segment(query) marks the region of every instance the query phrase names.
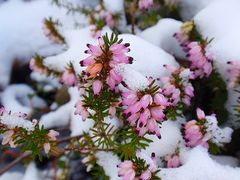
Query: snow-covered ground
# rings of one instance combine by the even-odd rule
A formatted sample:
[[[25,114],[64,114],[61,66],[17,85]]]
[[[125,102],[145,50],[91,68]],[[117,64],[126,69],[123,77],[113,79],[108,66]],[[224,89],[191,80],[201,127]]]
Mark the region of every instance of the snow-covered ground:
[[[80,74],[86,68],[79,65],[80,61],[87,57],[86,50],[86,44],[97,44],[98,40],[92,37],[92,26],[89,26],[87,16],[77,13],[68,15],[66,9],[57,7],[48,0],[25,1],[17,0],[9,0],[5,2],[0,0],[0,90],[0,97],[1,103],[6,109],[18,112],[32,113],[34,108],[45,108],[47,105],[43,98],[36,96],[29,100],[29,95],[34,94],[34,90],[26,84],[9,84],[13,63],[20,60],[20,64],[27,64],[36,52],[44,57],[44,65],[53,70],[62,73],[70,62],[72,63],[76,73]],[[183,22],[169,18],[159,19],[157,24],[137,33],[137,35],[127,34],[118,35],[126,43],[130,43],[131,50],[128,54],[134,59],[133,64],[119,66],[118,70],[124,81],[131,89],[138,90],[144,89],[148,83],[146,76],[156,78],[168,75],[164,64],[179,67],[179,63],[175,59],[184,59],[186,55],[173,35],[180,30]],[[157,157],[162,157],[174,153],[177,148],[181,147],[180,158],[183,166],[177,168],[161,168],[157,175],[163,180],[240,180],[240,172],[238,159],[228,156],[221,157],[217,156],[212,156],[203,148],[199,146],[192,149],[184,148],[181,130],[181,124],[186,122],[186,118],[180,118],[176,121],[167,121],[162,124],[161,131],[161,139],[151,135],[147,136],[153,141],[142,153],[149,158],[154,151]],[[227,61],[240,61],[240,0],[182,0],[180,3],[182,20],[194,19],[197,28],[204,38],[214,38],[207,48],[207,51],[214,55],[214,63],[227,83]],[[93,121],[88,119],[84,122],[81,117],[74,114],[74,107],[79,98],[78,87],[71,87],[67,89],[71,99],[68,102],[43,115],[40,119],[40,124],[47,128],[70,126],[71,136],[81,135],[93,127]],[[66,44],[62,45],[53,44],[42,32],[43,18],[50,16],[54,19],[58,19],[61,23],[59,30],[65,38]],[[97,152],[97,164],[101,165],[108,176],[114,180],[119,179],[117,166],[121,161],[117,156],[109,152]],[[44,172],[40,172],[34,163],[30,163],[24,172],[8,172],[1,176],[0,180],[8,180],[17,178],[21,180],[39,180],[44,179]],[[61,86],[57,79],[46,77],[35,72],[31,74],[31,78],[39,83],[46,83],[45,90],[52,90]],[[124,0],[104,0],[107,9],[112,12],[124,12]],[[236,103],[237,94],[234,90],[229,88],[229,97],[226,105],[229,111],[233,113],[232,106]],[[79,5],[96,5],[98,1],[76,0],[71,0]],[[101,34],[113,32],[107,25],[103,30]],[[112,119],[106,119],[116,127],[121,126]],[[123,27],[127,19],[122,19]],[[163,164],[158,158],[158,165]],[[81,25],[76,27],[76,22]]]

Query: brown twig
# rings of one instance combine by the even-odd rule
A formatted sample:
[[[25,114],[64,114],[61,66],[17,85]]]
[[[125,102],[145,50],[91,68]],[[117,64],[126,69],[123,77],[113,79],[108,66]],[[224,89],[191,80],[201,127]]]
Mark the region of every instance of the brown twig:
[[[81,135],[77,136],[75,136],[69,137],[71,136],[63,138],[58,140],[57,142],[58,144],[70,141],[73,139],[80,138],[83,136]]]
[[[84,153],[84,151],[103,151],[107,152],[110,151],[114,151],[114,149],[108,149],[94,148],[79,148],[81,149],[77,148],[66,148],[63,150],[70,151],[75,151],[79,152]]]
[[[31,152],[26,152],[24,153],[17,158],[13,161],[5,166],[4,168],[0,169],[0,177],[2,175],[10,169],[16,165],[24,159],[30,156],[31,154]]]

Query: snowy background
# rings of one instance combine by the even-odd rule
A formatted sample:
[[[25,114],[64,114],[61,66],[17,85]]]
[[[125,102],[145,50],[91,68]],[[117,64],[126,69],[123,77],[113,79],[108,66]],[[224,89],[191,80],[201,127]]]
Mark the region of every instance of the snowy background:
[[[83,69],[78,62],[88,56],[84,52],[88,43],[96,44],[97,40],[93,36],[86,15],[79,13],[69,13],[64,7],[59,7],[50,0],[0,0],[0,102],[5,108],[14,112],[19,111],[34,115],[36,108],[44,109],[50,107],[45,98],[36,96],[29,100],[29,94],[35,94],[36,89],[31,86],[29,82],[36,82],[47,92],[53,92],[61,86],[60,82],[52,76],[48,77],[36,72],[31,72],[28,65],[31,59],[36,53],[44,57],[44,65],[57,72],[63,72],[67,65],[71,62],[79,74]],[[185,20],[194,20],[199,32],[204,37],[213,38],[207,49],[215,58],[214,65],[227,83],[227,61],[240,61],[240,0],[179,0],[180,13],[181,21],[170,17],[162,18],[154,25],[145,29],[138,29],[135,35],[126,32],[120,35],[124,42],[130,43],[132,51],[128,54],[134,58],[134,63],[121,69],[122,75],[129,86],[140,88],[146,84],[143,76],[149,76],[156,78],[167,75],[167,71],[163,66],[164,64],[173,65],[178,67],[185,54],[173,34],[180,31],[181,26]],[[212,155],[200,146],[189,150],[184,148],[180,153],[182,166],[178,168],[162,168],[158,174],[163,180],[240,180],[239,160],[240,156],[240,139],[235,140],[238,144],[233,145],[236,150],[231,154],[223,154],[219,156]],[[36,115],[40,120],[40,124],[47,128],[54,128],[69,127],[68,133],[72,136],[80,135],[88,131],[94,125],[91,120],[80,122],[81,117],[74,115],[74,107],[79,95],[76,87],[71,87],[66,90],[69,96],[65,102],[60,105],[52,102],[49,112]],[[183,139],[180,131],[181,123],[186,120],[179,118],[178,122],[167,121],[163,123],[161,132],[162,140],[151,136],[153,143],[142,153],[149,157],[153,151],[160,157],[173,153]],[[48,179],[53,170],[49,172],[44,168],[40,168],[34,161],[26,166],[19,165],[0,177],[0,180],[10,180],[18,178],[20,180],[37,180]],[[97,163],[104,168],[105,174],[114,180],[120,179],[116,166],[121,160],[110,152],[100,152],[96,154],[98,159]],[[43,19],[49,17],[60,20],[59,32],[65,37],[66,45],[54,44],[43,32]],[[223,126],[227,125],[238,130],[239,124],[235,121],[234,112],[232,106],[236,103],[237,93],[229,87],[228,92],[228,99],[225,105],[229,112],[229,119]],[[108,11],[124,13],[124,0],[102,0]],[[70,0],[80,6],[86,6],[94,7],[98,4],[98,0]],[[0,168],[6,166],[5,162],[1,159],[3,151],[0,151]],[[127,18],[121,17],[121,24],[127,27]],[[106,26],[101,33],[112,32],[111,28]],[[79,177],[72,177],[72,179],[79,179]]]

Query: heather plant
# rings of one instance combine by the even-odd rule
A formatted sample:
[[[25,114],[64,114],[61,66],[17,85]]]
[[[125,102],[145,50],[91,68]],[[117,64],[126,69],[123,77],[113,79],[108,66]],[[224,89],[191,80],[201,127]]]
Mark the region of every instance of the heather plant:
[[[20,151],[19,157],[0,171],[0,175],[4,173],[23,160],[39,165],[47,164],[54,179],[71,179],[77,171],[74,167],[74,161],[84,165],[85,170],[92,179],[103,179],[146,180],[164,179],[166,171],[172,172],[185,171],[186,165],[194,151],[200,151],[208,155],[224,155],[235,131],[229,120],[229,109],[226,105],[229,89],[238,92],[240,69],[238,61],[229,61],[226,65],[229,69],[226,84],[217,64],[217,60],[214,53],[210,53],[209,48],[215,37],[206,37],[201,34],[197,25],[194,21],[188,21],[182,24],[181,29],[170,36],[180,47],[181,57],[171,52],[166,53],[160,48],[138,37],[142,30],[154,25],[162,18],[169,17],[180,19],[179,11],[181,2],[174,0],[123,0],[124,11],[111,11],[105,1],[100,1],[97,6],[80,6],[68,1],[54,0],[55,4],[73,14],[84,15],[87,20],[89,27],[83,30],[81,22],[76,22],[77,26],[74,32],[65,28],[63,23],[53,17],[45,18],[42,23],[42,31],[51,45],[57,45],[59,49],[52,55],[42,55],[41,51],[33,56],[30,61],[29,66],[32,72],[31,76],[36,82],[30,82],[34,89],[32,94],[27,94],[27,98],[16,95],[21,107],[28,100],[32,111],[27,114],[23,112],[12,112],[9,106],[0,108],[0,132],[3,153],[14,150]],[[39,96],[48,103],[42,108],[33,107],[34,99]],[[234,107],[235,115],[239,118],[240,107],[238,98]],[[76,40],[76,34],[80,36],[81,41]],[[131,31],[132,35],[120,33]],[[161,57],[150,53],[163,54]]]

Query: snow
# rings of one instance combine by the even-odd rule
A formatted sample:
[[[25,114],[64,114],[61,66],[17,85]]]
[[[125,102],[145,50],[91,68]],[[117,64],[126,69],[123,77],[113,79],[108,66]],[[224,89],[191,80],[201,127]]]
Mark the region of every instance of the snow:
[[[167,52],[179,58],[185,58],[185,54],[176,39],[176,38],[173,37],[174,33],[179,32],[182,24],[182,23],[183,22],[168,18],[162,18],[164,19],[160,19],[159,22],[155,25],[146,29],[139,34],[139,36],[157,46],[161,48]],[[154,33],[154,37],[153,35]]]
[[[170,121],[170,120],[162,123],[162,126],[160,131],[161,135],[161,139],[153,135],[148,135],[145,137],[154,141],[148,145],[150,146],[145,149],[147,150],[142,150],[142,152],[146,154],[150,157],[151,157],[151,153],[154,152],[155,153],[157,157],[162,157],[168,155],[166,154],[170,154],[174,153],[177,148],[182,141],[183,141],[180,130],[180,124],[176,121]]]
[[[40,98],[35,96],[30,100],[28,95],[36,93],[29,86],[21,84],[6,86],[8,84],[12,65],[15,59],[19,59],[23,63],[29,61],[32,55],[37,52],[46,57],[43,63],[48,67],[62,73],[71,61],[78,75],[84,68],[79,65],[80,61],[88,56],[83,52],[87,49],[86,44],[97,44],[97,40],[92,37],[90,26],[81,29],[73,28],[76,21],[86,25],[86,18],[80,15],[66,16],[66,10],[50,5],[50,0],[37,0],[29,2],[10,0],[0,5],[0,27],[0,42],[4,42],[0,45],[0,86],[7,88],[1,93],[1,102],[5,108],[14,112],[32,113],[33,108],[43,108],[47,104]],[[179,66],[172,55],[182,59],[185,55],[173,35],[179,31],[182,22],[171,19],[161,19],[157,24],[136,35],[122,34],[118,37],[123,38],[123,42],[130,43],[131,51],[127,54],[135,59],[132,65],[119,65],[117,68],[126,84],[132,89],[141,90],[148,86],[147,75],[156,78],[169,74],[163,66],[165,64]],[[180,130],[182,119],[177,121],[164,121],[161,126],[161,140],[151,134],[146,136],[153,141],[146,149],[142,150],[143,158],[149,160],[153,151],[159,157],[163,157],[174,152],[180,146],[180,157],[183,164],[180,168],[167,169],[162,168],[159,174],[163,180],[218,180],[236,180],[240,179],[240,169],[237,168],[239,161],[233,157],[223,156],[210,156],[208,152],[200,147],[189,149],[183,148],[183,141]],[[181,0],[182,16],[187,20],[197,14],[194,19],[200,32],[205,37],[214,38],[207,50],[216,57],[215,64],[226,81],[227,66],[226,62],[232,60],[240,60],[240,33],[239,10],[240,4],[238,0],[200,0],[196,3],[192,0]],[[80,115],[74,115],[74,106],[79,98],[79,93],[77,87],[70,87],[69,92],[71,98],[69,102],[42,116],[39,123],[47,128],[62,126],[70,126],[71,136],[77,136],[89,131],[95,121],[88,119],[83,121]],[[67,46],[60,46],[52,43],[43,34],[41,29],[43,18],[50,16],[60,19],[64,26],[59,28],[66,39]],[[121,162],[118,157],[111,152],[96,152],[97,163],[104,168],[106,175],[115,180],[119,179],[117,165]],[[10,127],[22,127],[33,130],[33,123],[17,116],[5,114],[1,116],[0,122],[6,124]],[[49,91],[60,87],[57,79],[36,73],[32,73],[31,78],[44,86],[44,90]],[[210,132],[217,130],[214,136],[219,137],[218,132],[224,139],[215,139],[216,143],[225,143],[231,140],[232,128],[219,129],[210,119],[209,123],[214,125],[213,129],[206,129]],[[106,8],[112,12],[121,12],[124,8],[123,0],[103,0]],[[27,169],[23,179],[28,180],[32,179],[36,180],[41,179],[41,174],[36,168],[35,164],[31,163]],[[22,179],[22,173],[6,173],[0,180],[12,179],[17,178]],[[236,99],[236,94],[230,89],[228,107],[231,108]],[[106,118],[105,121],[112,124],[116,128],[122,125],[116,118]],[[92,5],[96,2],[74,0],[74,2],[81,3],[87,2]],[[104,27],[103,34],[112,32],[109,28]]]
[[[120,11],[124,10],[124,1],[122,0],[103,0],[103,1],[105,8],[111,12],[116,13],[120,12],[123,13]]]
[[[106,175],[110,177],[111,180],[120,180],[123,178],[118,177],[118,170],[117,165],[121,162],[118,157],[111,152],[97,152],[96,154],[97,160],[97,164],[98,164],[103,167],[104,170]]]
[[[167,72],[163,65],[166,64],[172,65],[178,67],[178,63],[175,61],[174,57],[169,54],[160,48],[156,46],[137,36],[129,34],[123,34],[118,37],[123,38],[123,42],[128,43],[130,43],[130,47],[131,51],[127,54],[135,59],[134,60],[132,65],[131,63],[131,67],[145,76],[151,76],[154,78],[158,78],[167,74]]]
[[[30,86],[23,84],[14,84],[16,85],[11,85],[6,88],[2,93],[1,98],[2,105],[8,110],[10,110],[14,112],[21,112],[25,113],[30,114],[34,108],[42,108],[46,107],[46,104],[44,100],[37,96],[36,96],[34,91]],[[28,97],[32,95],[34,95],[32,98]]]
[[[209,154],[208,153],[204,148],[200,147],[196,147],[188,152],[184,152],[183,154],[180,154],[183,164],[181,167],[177,168],[167,168],[169,169],[162,168],[158,174],[162,179],[163,180],[173,180],[171,179],[178,180],[203,180],[201,179],[208,180],[239,180],[240,174],[240,168],[235,168],[225,165],[218,164],[217,162],[210,158]]]
[[[238,167],[239,165],[239,159],[235,158],[236,157],[227,156],[219,155],[221,156],[210,155],[210,157],[218,163],[223,165],[227,165],[233,167]]]
[[[70,125],[71,135],[71,136],[75,136],[83,134],[84,132],[88,132],[91,127],[92,127],[94,123],[93,120],[87,119],[84,122],[81,117],[82,116],[76,115],[74,113],[75,109],[74,107],[76,103],[79,98],[79,93],[77,87],[70,87],[68,91],[70,95],[70,101],[56,109],[57,110],[48,113],[42,116],[40,120],[40,125],[44,125],[45,128],[50,128],[57,127],[66,126]]]
[[[0,123],[6,125],[9,129],[13,129],[17,127],[20,127],[25,129],[29,131],[30,131],[34,130],[35,124],[35,122],[30,122],[32,121],[27,120],[22,117],[19,116],[18,113],[10,113],[12,114],[7,113],[3,113],[0,117]]]
[[[0,39],[1,44],[0,49],[1,58],[0,61],[0,86],[4,87],[8,84],[10,76],[11,67],[15,59],[20,59],[26,62],[30,60],[31,56],[37,53],[44,55],[48,55],[56,53],[60,51],[62,47],[51,42],[44,35],[42,31],[42,23],[44,18],[50,16],[54,19],[58,18],[62,23],[63,21],[66,28],[73,27],[75,21],[79,21],[82,23],[86,23],[85,17],[77,15],[71,16],[66,16],[66,10],[52,5],[50,0],[21,1],[19,0],[10,0],[0,5],[0,22],[1,26],[0,33],[1,34]]]
[[[74,105],[75,105],[77,99],[76,94],[78,94],[77,88],[75,87],[71,87],[73,88],[69,88],[68,92],[69,92],[71,98],[70,101],[56,109],[55,111],[52,111],[42,116],[40,120],[39,124],[44,126],[45,128],[49,128],[62,126],[66,126],[69,124],[71,117],[71,113],[74,109]]]
[[[73,112],[72,112],[70,128],[71,130],[71,134],[72,138],[74,136],[82,135],[85,132],[89,132],[90,128],[92,128],[94,124],[94,121],[90,119],[85,119],[87,120],[83,121],[81,116],[73,114],[75,113]]]
[[[83,52],[87,49],[86,43],[93,44],[97,44],[97,40],[92,37],[91,30],[92,26],[88,26],[88,27],[77,30],[75,29],[70,29],[62,32],[68,45],[68,49],[62,53],[52,56],[50,56],[44,59],[44,64],[51,69],[53,69],[60,72],[63,72],[69,63],[71,62],[74,66],[75,71],[79,73],[84,69],[79,64],[80,61],[87,57],[87,56],[88,55]],[[111,33],[110,29],[106,27],[103,31],[102,33],[104,34],[107,32]]]
[[[61,86],[61,84],[60,84],[58,79],[56,77],[52,76],[48,76],[44,74],[41,74],[37,72],[32,72],[30,75],[31,79],[37,82],[39,86],[40,85],[43,86],[43,90],[46,92],[51,91],[57,88],[60,88]]]
[[[240,50],[239,52],[240,43],[239,38],[240,40],[240,21],[239,23],[240,13],[239,9],[240,5],[240,1],[236,0],[223,0],[217,1],[212,3],[204,9],[197,14],[194,18],[198,29],[202,35],[206,38],[208,37],[209,39],[213,38],[213,40],[208,47],[208,51],[214,55],[216,60],[214,62],[217,68],[224,78],[227,80],[227,71],[228,67],[227,62],[232,60],[236,61],[240,61]],[[233,113],[233,108],[232,106],[236,103],[237,93],[230,89],[229,90],[229,99],[226,105],[229,111]],[[221,19],[221,21],[218,20]]]
[[[205,123],[207,135],[206,136],[210,135],[212,136],[211,141],[219,146],[223,145],[221,144],[223,143],[227,143],[231,142],[231,138],[233,131],[234,130],[228,127],[222,128],[218,127],[218,122],[215,116],[211,115],[213,116],[206,116],[206,120],[207,122]]]
[[[24,176],[22,180],[40,180],[44,178],[41,178],[40,174],[36,167],[35,163],[30,163],[27,168],[25,172]]]
[[[22,180],[23,174],[19,172],[6,172],[8,173],[4,173],[1,177],[0,175],[0,180],[11,180],[15,179]]]
[[[163,67],[164,64],[168,64],[178,66],[173,56],[170,55],[160,48],[157,47],[137,36],[128,34],[121,34],[118,38],[122,38],[125,43],[130,43],[130,47],[131,51],[128,54],[134,58],[134,62],[131,66],[132,68],[146,76],[151,76],[157,78],[162,75],[166,74],[166,70]],[[62,72],[67,65],[71,62],[73,63],[76,72],[79,73],[85,68],[80,67],[79,62],[88,56],[83,52],[87,49],[86,44],[88,43],[93,44],[97,44],[97,40],[92,37],[90,31],[91,27],[87,27],[80,30],[69,30],[63,33],[66,38],[66,41],[69,47],[69,49],[62,53],[55,56],[51,56],[44,59],[44,64],[50,68],[60,72]],[[102,34],[105,34],[105,32],[111,33],[110,29],[106,27],[103,30]]]
[[[180,3],[181,12],[180,13],[183,19],[185,20],[189,20],[200,11],[204,8],[208,6],[211,3],[215,1],[216,0],[198,0],[196,4],[196,1],[192,0],[181,0]],[[220,0],[218,0],[219,3]]]
[[[129,88],[136,91],[141,90],[143,90],[147,88],[149,84],[149,83],[146,77],[145,77],[140,73],[131,68],[131,65],[120,64],[117,68],[116,66],[116,71],[122,76],[123,80]]]

